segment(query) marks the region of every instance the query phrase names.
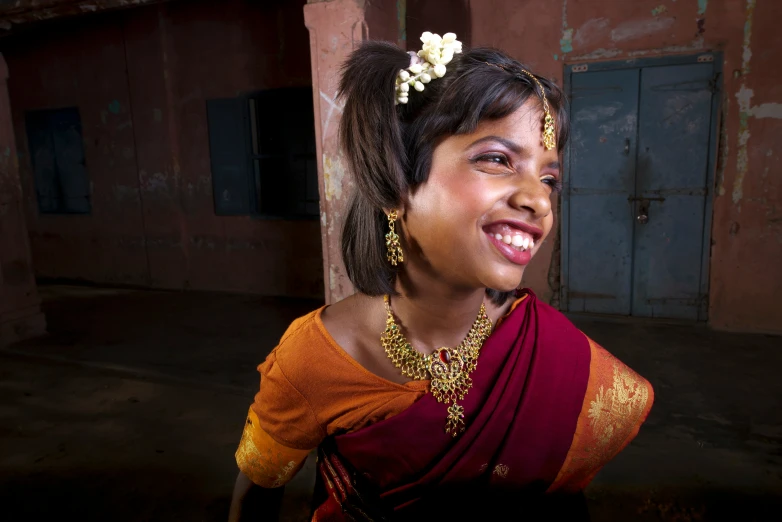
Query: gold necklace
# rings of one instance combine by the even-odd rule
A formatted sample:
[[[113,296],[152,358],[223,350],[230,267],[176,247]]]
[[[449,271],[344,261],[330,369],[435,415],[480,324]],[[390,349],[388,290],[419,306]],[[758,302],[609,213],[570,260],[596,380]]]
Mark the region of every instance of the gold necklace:
[[[403,375],[416,380],[431,379],[431,391],[438,402],[449,405],[445,431],[455,437],[465,429],[464,420],[464,408],[456,402],[464,399],[472,384],[471,373],[475,370],[480,349],[491,332],[492,322],[487,316],[484,303],[481,305],[478,315],[466,337],[456,348],[441,347],[429,355],[424,355],[416,350],[407,340],[396,323],[390,304],[390,296],[384,295],[384,301],[387,314],[386,327],[381,337],[381,343],[386,353],[396,367],[400,369]]]

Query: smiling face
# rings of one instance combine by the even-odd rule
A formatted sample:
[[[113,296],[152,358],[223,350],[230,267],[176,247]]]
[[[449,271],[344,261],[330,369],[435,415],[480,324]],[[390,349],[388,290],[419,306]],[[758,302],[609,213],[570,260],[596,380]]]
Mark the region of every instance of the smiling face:
[[[561,184],[557,150],[545,150],[542,144],[542,115],[539,99],[531,98],[515,112],[503,119],[481,122],[473,133],[448,137],[435,147],[428,180],[410,193],[403,208],[402,225],[410,259],[407,269],[419,269],[448,284],[460,288],[490,288],[502,291],[511,291],[519,286],[525,268],[551,230],[553,223],[551,197]]]

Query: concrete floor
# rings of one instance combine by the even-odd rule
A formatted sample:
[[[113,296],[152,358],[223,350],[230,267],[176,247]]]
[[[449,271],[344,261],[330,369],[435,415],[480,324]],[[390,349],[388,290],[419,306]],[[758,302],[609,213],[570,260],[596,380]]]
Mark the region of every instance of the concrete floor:
[[[0,350],[0,519],[12,521],[63,519],[114,521],[224,521],[236,470],[233,458],[247,407],[259,383],[255,367],[275,344],[290,320],[320,305],[314,302],[222,294],[135,291],[56,286],[42,288],[50,336]],[[651,415],[635,442],[601,472],[587,491],[592,520],[782,520],[782,337],[714,333],[703,327],[576,317],[575,324],[655,384],[657,399]],[[283,520],[305,520],[313,475],[311,462],[286,490]]]

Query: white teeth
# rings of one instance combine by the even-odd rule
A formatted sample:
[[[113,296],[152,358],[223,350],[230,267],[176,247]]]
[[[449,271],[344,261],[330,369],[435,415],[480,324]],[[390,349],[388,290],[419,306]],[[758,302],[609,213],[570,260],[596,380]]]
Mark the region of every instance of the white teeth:
[[[533,249],[534,245],[534,240],[528,237],[525,237],[521,235],[512,235],[508,234],[504,235],[500,233],[495,233],[493,237],[497,240],[521,250]]]

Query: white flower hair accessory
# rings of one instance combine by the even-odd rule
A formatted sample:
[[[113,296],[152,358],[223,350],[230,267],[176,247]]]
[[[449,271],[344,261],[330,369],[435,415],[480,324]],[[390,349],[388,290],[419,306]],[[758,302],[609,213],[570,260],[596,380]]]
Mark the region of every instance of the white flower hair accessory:
[[[407,104],[411,87],[419,92],[425,90],[425,85],[434,79],[443,77],[446,72],[446,66],[453,59],[454,55],[462,52],[462,43],[456,39],[456,35],[449,32],[442,36],[427,31],[422,34],[421,39],[423,47],[417,54],[411,52],[411,62],[409,67],[400,71],[397,76],[396,83],[396,95],[395,104]]]

